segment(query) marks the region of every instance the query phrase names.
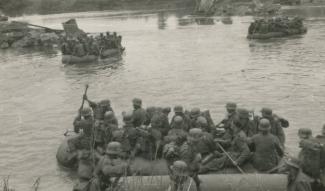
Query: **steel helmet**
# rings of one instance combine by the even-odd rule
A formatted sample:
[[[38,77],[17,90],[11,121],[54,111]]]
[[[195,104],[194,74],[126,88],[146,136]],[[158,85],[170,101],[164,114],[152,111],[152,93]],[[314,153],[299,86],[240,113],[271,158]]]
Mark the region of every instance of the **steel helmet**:
[[[208,124],[208,123],[206,118],[202,116],[199,116],[197,119],[197,123],[201,126],[207,126]]]
[[[196,117],[200,115],[200,113],[201,113],[199,108],[193,108],[190,113],[191,118],[192,117]]]
[[[106,100],[101,100],[99,103],[100,106],[110,106],[110,100],[108,99],[104,99]]]
[[[260,120],[259,126],[259,130],[264,131],[266,131],[270,129],[270,121],[267,119],[264,118]]]
[[[203,133],[202,129],[198,128],[192,128],[191,130],[190,128],[189,135],[189,136],[196,139],[201,137],[203,134]]]
[[[239,108],[238,107],[237,112],[239,118],[248,119],[249,117],[249,111],[247,109],[241,108]]]
[[[84,107],[81,111],[81,116],[86,117],[87,116],[91,116],[92,115],[92,111],[91,108],[87,107],[85,109]]]
[[[188,176],[188,167],[186,163],[184,161],[178,160],[179,161],[175,161],[171,167],[171,168],[176,176]]]
[[[183,122],[183,118],[180,116],[176,116],[174,119],[174,123],[177,125],[181,125]]]
[[[174,112],[177,113],[182,113],[183,111],[183,107],[180,105],[176,105],[174,108]]]
[[[110,111],[107,111],[104,116],[104,119],[109,121],[110,120],[114,119],[114,112]]]
[[[138,98],[134,98],[133,101],[132,99],[133,105],[137,106],[141,106],[142,104],[142,100]]]
[[[309,138],[312,134],[312,130],[309,128],[300,128],[298,131],[299,138],[300,137],[302,138],[305,139]]]
[[[126,112],[123,116],[123,121],[126,123],[134,121],[133,120],[133,113],[131,112]]]
[[[266,108],[262,108],[261,111],[263,117],[272,117],[272,113],[273,113],[272,109],[268,108],[264,107]]]
[[[235,110],[237,108],[237,104],[233,102],[228,102],[226,105],[227,110],[228,109]]]
[[[108,143],[106,150],[106,154],[112,154],[117,155],[122,153],[122,147],[120,143],[118,142],[112,142]]]

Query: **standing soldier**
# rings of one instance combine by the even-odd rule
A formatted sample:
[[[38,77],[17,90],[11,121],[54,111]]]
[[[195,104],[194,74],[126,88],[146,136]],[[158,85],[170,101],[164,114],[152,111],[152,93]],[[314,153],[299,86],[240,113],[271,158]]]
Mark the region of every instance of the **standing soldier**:
[[[93,110],[95,120],[100,121],[104,120],[104,116],[107,111],[113,111],[110,104],[110,100],[106,99],[101,101],[98,103],[91,101],[90,101],[86,95],[84,95],[84,99],[89,103],[89,105]]]
[[[271,134],[275,135],[279,140],[282,145],[283,146],[284,146],[285,140],[285,135],[282,127],[280,121],[276,118],[274,118],[272,109],[268,108],[262,108],[261,112],[262,114],[262,118],[265,118],[269,120],[270,122],[271,128],[270,130]]]
[[[92,114],[92,112],[90,108],[84,108],[80,110],[77,117],[75,119],[73,123],[75,133],[79,133],[81,128],[82,130],[86,125],[86,128],[92,128],[94,120]]]
[[[172,129],[174,125],[174,123],[176,116],[178,116],[182,117],[183,121],[182,128],[186,131],[188,132],[190,128],[190,120],[188,116],[184,114],[183,107],[180,105],[178,105],[174,107],[174,111],[175,115],[172,117],[171,124]]]
[[[144,123],[146,120],[146,112],[142,107],[142,100],[138,98],[135,98],[132,100],[133,104],[133,109],[134,107],[133,114],[133,123],[134,127],[139,127],[144,124]]]
[[[281,144],[278,138],[272,134],[270,133],[271,125],[269,120],[267,119],[261,119],[259,123],[259,128],[260,132],[249,139],[249,143],[250,143],[252,147],[254,152],[253,157],[253,165],[258,171],[263,172],[267,171],[277,166],[280,160],[283,156],[283,149]]]

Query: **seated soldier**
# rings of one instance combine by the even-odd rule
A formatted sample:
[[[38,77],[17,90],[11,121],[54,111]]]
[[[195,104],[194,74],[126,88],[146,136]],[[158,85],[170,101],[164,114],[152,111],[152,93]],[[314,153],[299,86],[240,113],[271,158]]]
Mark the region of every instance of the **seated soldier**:
[[[187,133],[184,129],[183,127],[184,122],[182,117],[180,116],[176,116],[174,119],[174,123],[172,128],[169,130],[168,134],[164,139],[166,143],[168,143],[176,140],[177,137],[181,135],[187,135]]]
[[[312,179],[302,172],[299,160],[293,158],[293,159],[286,161],[286,169],[288,172],[288,183],[287,190],[290,191],[312,191],[311,185]]]
[[[122,151],[122,148],[120,143],[116,142],[112,142],[107,145],[106,153],[104,157],[99,161],[94,171],[94,177],[95,177],[91,183],[90,188],[91,191],[99,191],[104,190],[109,188],[110,189],[115,190],[118,185],[119,181],[122,176],[126,176],[130,173],[129,170],[129,165],[126,161],[122,159],[120,155]]]
[[[207,165],[204,164],[208,162],[209,161],[202,161],[203,165],[201,169],[201,173],[204,173],[210,170],[214,170],[214,171],[229,167],[236,167],[241,166],[249,159],[250,155],[250,151],[248,146],[246,142],[247,142],[247,137],[243,130],[241,128],[241,124],[236,119],[232,124],[232,128],[234,132],[234,136],[231,142],[231,145],[227,153],[224,153],[220,154]],[[216,144],[220,147],[223,147],[218,143]]]

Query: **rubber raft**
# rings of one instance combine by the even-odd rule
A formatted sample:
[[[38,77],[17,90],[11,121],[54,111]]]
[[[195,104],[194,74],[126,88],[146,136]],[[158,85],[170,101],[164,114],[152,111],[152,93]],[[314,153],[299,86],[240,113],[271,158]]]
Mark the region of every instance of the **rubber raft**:
[[[62,63],[67,64],[87,63],[90,63],[95,62],[101,59],[104,59],[109,58],[115,56],[121,55],[121,50],[117,49],[109,49],[102,51],[100,56],[90,55],[88,55],[81,57],[70,55],[62,55]]]
[[[307,28],[303,27],[305,28],[299,29],[290,29],[287,33],[283,32],[278,32],[260,33],[256,33],[250,34],[246,37],[249,39],[264,39],[279,38],[291,36],[298,35],[302,35],[306,33],[307,33]]]
[[[277,191],[286,191],[287,179],[286,175],[280,174],[258,174],[254,171],[250,171],[251,168],[244,166],[243,169],[247,174],[239,174],[237,169],[226,169],[214,173],[199,175],[202,182],[201,187],[203,191],[213,191],[217,190],[228,191],[238,190],[243,191],[264,191],[268,190]],[[130,167],[131,174],[121,180],[125,189],[133,191],[137,190],[146,191],[165,191],[170,189],[170,180],[166,163],[164,160],[148,161],[140,158],[136,158],[131,162]],[[56,157],[59,164],[67,168],[74,168],[77,161],[72,156],[73,154],[69,152],[67,141],[73,136],[64,139],[58,149]],[[194,182],[189,179],[185,184],[186,190],[196,190]]]

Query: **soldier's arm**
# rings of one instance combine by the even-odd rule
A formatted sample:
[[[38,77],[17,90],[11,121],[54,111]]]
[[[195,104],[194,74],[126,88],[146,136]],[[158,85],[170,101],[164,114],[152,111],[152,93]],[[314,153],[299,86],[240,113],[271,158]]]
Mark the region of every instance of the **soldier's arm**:
[[[93,109],[97,107],[97,103],[90,100],[88,98],[85,94],[84,96],[84,100],[86,100],[91,108]]]
[[[284,151],[282,145],[279,140],[276,136],[274,136],[275,138],[275,144],[276,150],[278,154],[281,158],[284,156]]]
[[[237,143],[237,145],[240,149],[240,156],[235,160],[238,165],[242,165],[250,156],[250,151],[248,146],[246,142],[246,138],[241,138],[237,141],[236,145]]]
[[[80,125],[81,115],[79,114],[75,119],[73,123],[74,128],[74,132],[77,133],[81,132],[80,131]]]
[[[277,122],[278,133],[278,137],[281,144],[284,145],[285,141],[285,135],[282,127],[280,123],[281,122]]]

